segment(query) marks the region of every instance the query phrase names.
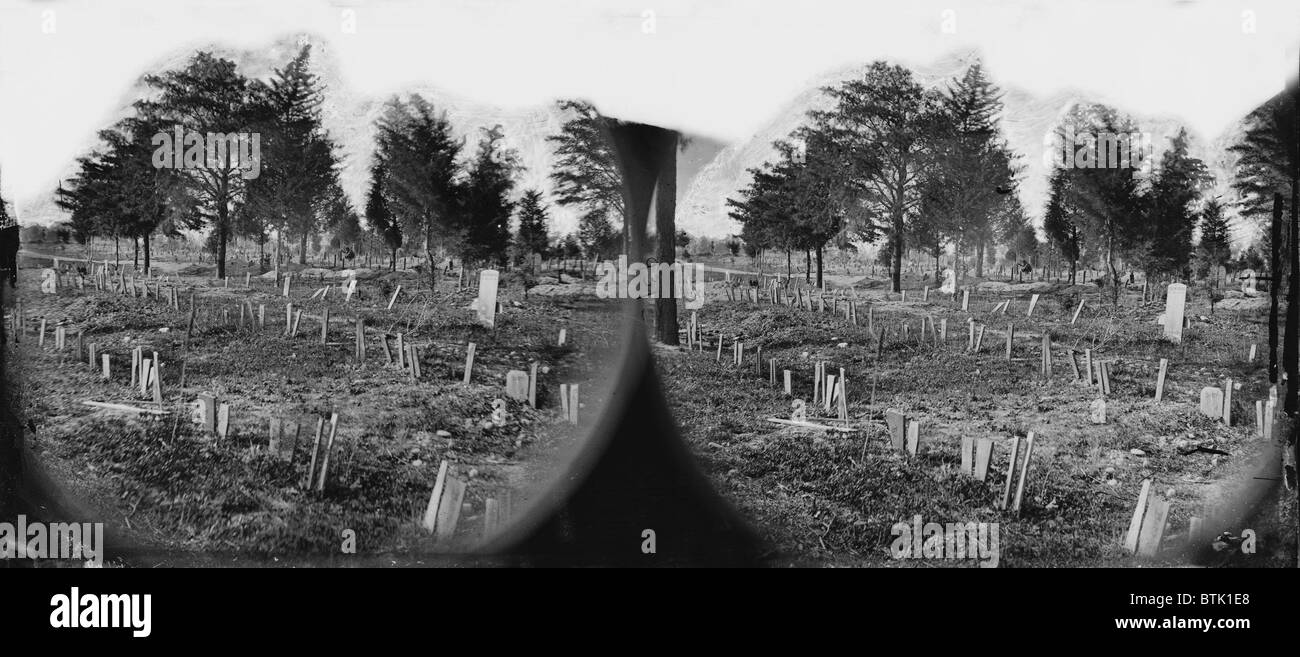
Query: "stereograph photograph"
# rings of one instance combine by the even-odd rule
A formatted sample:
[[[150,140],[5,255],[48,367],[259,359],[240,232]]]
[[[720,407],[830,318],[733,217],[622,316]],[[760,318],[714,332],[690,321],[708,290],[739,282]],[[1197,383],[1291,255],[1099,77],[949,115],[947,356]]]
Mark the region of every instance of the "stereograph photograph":
[[[1288,2],[468,2],[0,2],[0,231],[3,235],[3,433],[0,437],[0,564],[21,567],[548,565],[568,553],[571,565],[712,565],[894,568],[1297,568],[1296,439],[1300,406],[1300,124],[1297,119],[1300,7]],[[675,532],[664,518],[718,533]],[[87,604],[72,593],[65,623]]]

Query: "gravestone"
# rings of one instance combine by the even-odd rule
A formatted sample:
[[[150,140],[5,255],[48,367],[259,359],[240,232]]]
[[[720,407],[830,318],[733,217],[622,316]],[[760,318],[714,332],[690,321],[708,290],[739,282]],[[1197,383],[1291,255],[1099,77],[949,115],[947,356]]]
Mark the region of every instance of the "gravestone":
[[[954,271],[950,268],[948,268],[943,271],[943,281],[940,292],[951,295],[955,295],[955,288],[956,284]]]
[[[920,426],[919,421],[914,420],[907,422],[906,439],[906,446],[908,454],[914,457],[917,455],[919,447],[919,432]]]
[[[42,270],[42,276],[40,284],[40,289],[43,294],[57,294],[58,281],[57,272],[53,269],[47,269]]]
[[[1168,286],[1166,305],[1164,329],[1164,336],[1175,343],[1181,342],[1183,330],[1187,288],[1185,284],[1176,283]]]
[[[497,294],[499,278],[498,270],[485,269],[480,272],[479,293],[475,306],[479,321],[489,328],[495,328],[495,317],[497,310]]]
[[[1201,413],[1216,420],[1222,416],[1224,396],[1223,390],[1217,387],[1207,386],[1202,389],[1200,399],[1200,409]]]
[[[510,370],[506,376],[506,393],[509,398],[522,402],[527,402],[529,398],[529,374],[520,370]]]
[[[1258,274],[1252,269],[1247,269],[1238,274],[1241,281],[1241,290],[1244,295],[1248,297],[1253,297],[1258,295],[1257,283],[1258,279]]]
[[[893,448],[900,451],[904,449],[905,431],[905,418],[901,412],[893,409],[888,409],[885,414],[885,418]]]
[[[1095,424],[1106,424],[1106,404],[1104,399],[1097,399],[1090,405],[1090,421]]]
[[[991,460],[993,445],[993,441],[988,438],[979,438],[976,443],[976,449],[974,469],[973,474],[978,481],[985,481]]]

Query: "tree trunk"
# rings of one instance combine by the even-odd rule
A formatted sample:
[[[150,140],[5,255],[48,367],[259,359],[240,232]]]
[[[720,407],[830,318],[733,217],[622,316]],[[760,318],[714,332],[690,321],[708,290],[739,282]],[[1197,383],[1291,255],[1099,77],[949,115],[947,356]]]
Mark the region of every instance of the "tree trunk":
[[[139,239],[137,236],[133,236],[133,269],[139,271],[139,255],[140,257]]]
[[[1107,250],[1107,266],[1111,276],[1112,296],[1113,307],[1118,305],[1118,274],[1114,262],[1114,237],[1113,233],[1108,237]]]
[[[151,264],[150,235],[146,233],[143,237],[144,267],[144,271],[147,276],[150,272]]]
[[[306,265],[306,253],[307,243],[310,231],[304,230],[300,240],[299,263],[301,265]]]
[[[431,294],[436,293],[437,270],[432,265],[432,259],[434,239],[432,227],[432,219],[426,222],[425,238],[426,236],[426,253],[429,257],[430,263],[428,270]]]
[[[985,244],[983,239],[979,239],[976,244],[976,269],[975,274],[976,278],[983,278],[983,271],[985,252]]]
[[[1300,216],[1297,212],[1296,200],[1300,192],[1300,183],[1293,179],[1290,230],[1291,239],[1288,243],[1288,280],[1287,328],[1284,345],[1283,361],[1286,366],[1287,380],[1284,410],[1294,419],[1300,397],[1300,338],[1300,246],[1293,237],[1300,235]]]
[[[892,284],[892,292],[897,293],[901,292],[901,276],[903,253],[904,249],[903,224],[903,216],[901,208],[895,208],[892,221],[893,229],[893,245],[894,249],[893,258],[893,271],[891,272]]]
[[[817,266],[816,275],[816,285],[819,289],[823,287],[823,248],[819,245],[816,249],[816,262]]]
[[[677,132],[664,130],[658,133],[658,182],[654,201],[656,212],[656,232],[661,237],[657,240],[660,263],[671,264],[675,262],[675,247],[672,238],[675,234],[676,164],[679,136]],[[659,298],[655,300],[657,338],[665,345],[680,345],[677,300],[675,296],[675,272],[670,269],[669,281],[670,289],[664,290],[661,283]]]

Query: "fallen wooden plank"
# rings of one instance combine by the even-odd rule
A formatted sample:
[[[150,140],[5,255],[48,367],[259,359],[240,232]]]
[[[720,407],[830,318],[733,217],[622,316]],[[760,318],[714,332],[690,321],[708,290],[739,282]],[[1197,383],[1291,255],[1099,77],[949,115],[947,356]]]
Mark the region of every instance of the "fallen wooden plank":
[[[809,422],[802,422],[780,418],[767,418],[768,421],[779,424],[804,428],[815,429],[845,433],[852,433],[860,431],[861,429],[845,427],[839,427]]]
[[[170,413],[165,410],[144,408],[122,404],[92,401],[93,400],[83,400],[83,404],[108,410],[112,410],[126,412],[147,413],[157,415],[162,415]]]

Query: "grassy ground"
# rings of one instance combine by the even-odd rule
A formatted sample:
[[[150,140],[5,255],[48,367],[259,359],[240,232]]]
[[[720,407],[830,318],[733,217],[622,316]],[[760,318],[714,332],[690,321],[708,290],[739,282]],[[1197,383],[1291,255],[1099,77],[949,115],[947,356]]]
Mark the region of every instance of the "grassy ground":
[[[1256,436],[1254,401],[1267,398],[1266,311],[1256,303],[1211,314],[1205,297],[1194,295],[1186,311],[1192,321],[1179,345],[1164,340],[1154,318],[1164,310],[1163,300],[1142,303],[1140,291],[1128,291],[1118,307],[1100,303],[1096,287],[1043,284],[1033,317],[1026,317],[1030,291],[974,292],[968,313],[960,311],[960,300],[931,291],[930,302],[920,301],[922,282],[911,279],[908,301],[886,300],[881,281],[859,281],[858,327],[839,314],[810,312],[801,308],[725,300],[716,288],[699,315],[704,351],[660,347],[656,355],[679,424],[715,484],[768,536],[773,563],[891,566],[970,565],[974,562],[895,561],[890,554],[891,527],[921,514],[925,522],[1000,522],[1001,564],[1011,566],[1087,566],[1185,563],[1189,517],[1205,517],[1253,484],[1268,450]],[[792,399],[780,390],[781,370],[793,370],[793,397],[811,400],[813,367],[818,359],[848,374],[848,413],[860,433],[841,434],[778,426],[766,418],[790,418]],[[1261,536],[1258,554],[1232,562],[1243,565],[1294,565],[1295,551],[1294,496],[1284,495],[1249,518],[1222,517],[1216,531],[1252,528]],[[1133,559],[1120,547],[1145,478],[1173,501],[1162,551],[1154,561]],[[1033,431],[1037,437],[1020,517],[994,508],[1003,491],[1010,439]],[[1091,424],[1088,409],[1101,392],[1074,378],[1067,352],[1110,362],[1111,392],[1106,398],[1108,423]],[[882,416],[889,407],[921,421],[920,447],[915,459],[891,448]],[[995,446],[987,482],[959,473],[961,437],[993,438]],[[1222,385],[1233,378],[1232,427],[1198,412],[1201,387]],[[921,318],[949,324],[946,344],[919,341]],[[1053,336],[1054,364],[1050,380],[1040,373],[1042,333]],[[980,353],[967,352],[967,319],[987,327]],[[869,298],[876,328],[888,331],[880,359],[867,326]],[[1153,401],[1160,358],[1170,361],[1162,402]],[[742,339],[748,355],[742,368],[731,364],[732,340]],[[1006,324],[1016,324],[1012,360],[1005,359]],[[1090,298],[1076,325],[1069,321],[1083,293]],[[767,359],[777,358],[777,386],[770,385]],[[1230,454],[1181,453],[1199,445]],[[997,302],[1012,300],[1006,313],[991,314]],[[1246,362],[1251,342],[1260,344],[1255,362]],[[716,361],[718,334],[725,340],[721,363]],[[755,346],[762,348],[762,366],[752,358]],[[826,413],[809,405],[809,420]]]
[[[231,288],[212,279],[214,268],[163,262],[155,269],[183,287],[179,311],[161,301],[67,286],[56,295],[41,295],[35,261],[27,260],[18,292],[28,331],[5,346],[30,445],[45,468],[92,516],[141,547],[179,553],[222,553],[263,556],[338,553],[345,528],[355,531],[359,554],[466,549],[483,536],[485,500],[491,497],[521,513],[555,468],[557,455],[573,445],[604,403],[606,363],[617,346],[617,318],[609,304],[568,297],[524,298],[521,289],[503,278],[497,329],[479,326],[468,308],[476,293],[445,279],[434,296],[417,272],[390,273],[360,282],[360,294],[345,305],[338,281],[298,275],[290,297],[304,311],[297,337],[283,336],[286,301],[272,282],[255,278],[245,290],[242,271],[231,272]],[[437,546],[418,526],[443,459],[469,484],[455,538]],[[92,409],[83,400],[147,406],[149,398],[130,388],[130,351],[137,346],[160,355],[166,416],[142,416]],[[303,491],[317,418],[334,412],[339,414],[338,441],[325,492]],[[507,421],[493,422],[493,400],[507,398],[503,383],[508,369],[528,370],[532,361],[539,362],[538,409],[507,399]],[[231,404],[230,434],[222,441],[192,425],[188,405],[206,391]],[[379,335],[399,333],[420,347],[421,381],[386,361]],[[271,417],[304,425],[292,463],[266,450]],[[582,424],[576,429],[560,417],[559,383],[582,382]],[[100,380],[100,367],[75,354],[77,332],[112,360],[112,382]],[[368,327],[366,362],[354,361],[354,321],[360,315]],[[258,331],[250,317],[239,327],[239,304],[266,305],[266,327]],[[198,298],[196,329],[186,351],[185,336],[191,291]],[[477,343],[471,384],[461,383],[468,342]],[[326,344],[321,345],[319,315],[328,306],[332,320]],[[54,350],[54,325],[67,327],[67,349]],[[306,298],[328,282],[334,284],[325,300]],[[385,308],[397,284],[404,290],[392,312]],[[48,320],[44,347],[37,346],[40,318]],[[556,346],[559,328],[567,328],[566,345]]]

